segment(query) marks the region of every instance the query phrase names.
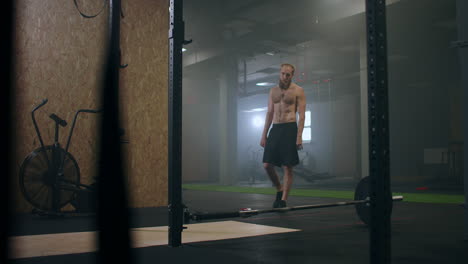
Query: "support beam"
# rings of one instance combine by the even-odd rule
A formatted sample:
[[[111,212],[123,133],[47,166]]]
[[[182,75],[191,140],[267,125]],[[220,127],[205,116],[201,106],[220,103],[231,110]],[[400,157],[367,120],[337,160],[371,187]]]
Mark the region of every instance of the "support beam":
[[[391,263],[391,227],[390,223],[391,207],[390,175],[389,168],[389,138],[387,64],[386,9],[385,0],[366,0],[367,50],[368,92],[368,113],[369,135],[369,172],[371,181],[370,188],[371,213],[370,248],[370,263]]]
[[[2,48],[0,51],[0,60],[2,63],[2,69],[0,72],[1,96],[0,103],[1,108],[0,115],[0,121],[3,128],[5,144],[1,151],[1,164],[2,172],[0,178],[0,212],[2,212],[0,223],[0,263],[7,263],[8,259],[8,238],[11,228],[12,208],[10,196],[10,177],[12,174],[12,162],[14,138],[13,128],[12,107],[14,105],[12,101],[13,79],[12,77],[14,72],[13,51],[14,10],[13,5],[15,1],[8,1],[2,1],[4,13],[1,19],[1,32],[3,33]]]
[[[466,74],[468,71],[468,45],[465,44],[468,43],[468,18],[466,15],[468,11],[468,2],[465,0],[457,0],[456,4],[457,10],[458,39],[457,43],[460,65],[461,80],[461,84],[463,88],[464,94],[464,102],[467,102],[468,102],[468,74]],[[468,105],[465,103],[464,108],[464,144],[463,148],[464,158],[463,165],[465,202],[464,205],[464,240],[468,241],[468,144],[465,142],[468,137]]]
[[[360,155],[360,173],[359,178],[363,178],[369,175],[369,149],[368,108],[368,82],[367,73],[368,75],[367,66],[367,40],[364,35],[360,40]]]
[[[125,179],[123,172],[119,130],[119,79],[120,57],[120,26],[121,4],[121,0],[109,0],[109,13],[107,46],[104,72],[103,85],[101,96],[103,111],[101,125],[99,166],[98,171],[98,201],[97,221],[99,233],[98,240],[98,263],[131,263],[130,249],[131,241],[129,231],[129,216],[127,204],[127,199]]]
[[[184,42],[183,2],[183,0],[170,0],[169,43],[169,76],[168,107],[169,105],[168,144],[168,195],[169,225],[168,244],[173,247],[177,247],[181,246],[182,242],[181,238],[183,229],[183,215],[182,192],[182,96],[182,46]]]

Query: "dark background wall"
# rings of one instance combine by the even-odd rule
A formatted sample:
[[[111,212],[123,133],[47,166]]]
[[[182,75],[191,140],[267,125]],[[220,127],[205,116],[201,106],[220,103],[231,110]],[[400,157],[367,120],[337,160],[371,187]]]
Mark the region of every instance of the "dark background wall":
[[[457,149],[457,164],[460,168],[463,153],[458,150],[458,146],[463,140],[462,116],[463,116],[461,95],[463,91],[460,81],[460,73],[456,50],[450,47],[450,42],[457,38],[457,30],[455,20],[455,1],[449,1],[441,5],[430,3],[422,10],[417,9],[416,5],[412,6],[396,5],[388,10],[388,40],[389,54],[400,54],[389,58],[389,88],[390,114],[391,172],[394,180],[405,181],[414,181],[429,180],[437,178],[448,180],[448,169],[446,164],[428,163],[428,155],[424,160],[424,152],[435,148],[451,150]],[[452,176],[450,180],[461,180],[460,170],[456,176]]]

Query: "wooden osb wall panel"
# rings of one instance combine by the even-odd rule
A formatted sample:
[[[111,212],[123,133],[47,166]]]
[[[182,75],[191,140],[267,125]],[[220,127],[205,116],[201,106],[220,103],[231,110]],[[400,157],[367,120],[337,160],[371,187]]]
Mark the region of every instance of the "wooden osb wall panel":
[[[128,64],[127,68],[121,70],[121,97],[123,114],[122,119],[129,144],[125,144],[127,156],[129,177],[129,187],[132,193],[130,200],[132,207],[143,207],[167,205],[167,161],[168,107],[167,103],[168,71],[168,0],[133,0],[122,2],[124,17],[121,21],[121,47],[123,64]]]
[[[53,121],[47,117],[51,113],[55,113],[69,122],[69,126],[61,130],[60,141],[64,146],[75,111],[82,108],[99,109],[100,82],[102,70],[108,14],[107,7],[97,18],[87,19],[80,16],[72,1],[41,0],[18,0],[16,4],[16,48],[15,52],[16,70],[16,145],[15,160],[16,168],[13,183],[17,211],[28,211],[32,208],[24,199],[19,189],[18,178],[19,168],[25,156],[40,145],[29,114],[33,106],[41,102],[43,98],[49,98],[49,103],[35,113],[44,140],[47,146],[53,141],[54,130]],[[124,0],[121,39],[123,63],[128,63],[129,67],[121,71],[122,125],[126,130],[126,137],[131,144],[124,144],[128,176],[131,206],[136,207],[166,205],[167,201],[167,30],[167,1],[131,1],[128,5]],[[79,164],[83,183],[91,183],[96,173],[95,167],[98,156],[97,143],[99,115],[83,114],[78,119],[70,150]],[[88,14],[95,13],[101,9],[103,1],[77,0],[81,10]]]
[[[35,113],[45,145],[49,145],[53,143],[54,129],[53,121],[48,117],[50,113],[55,113],[70,124],[60,130],[60,141],[64,146],[75,111],[81,108],[98,108],[99,100],[97,90],[99,84],[104,44],[105,30],[103,26],[106,22],[107,12],[105,11],[99,16],[93,19],[86,19],[80,16],[72,1],[63,1],[45,0],[41,1],[27,0],[17,0],[16,5],[16,48],[15,52],[16,70],[16,128],[17,132],[16,157],[16,171],[14,181],[16,207],[18,211],[26,211],[30,209],[29,205],[24,199],[18,188],[18,174],[20,165],[24,157],[34,149],[40,147],[31,119],[30,110],[45,98],[49,99],[49,103]],[[77,126],[73,136],[70,151],[77,161],[81,170],[82,182],[89,183],[95,175],[96,145],[98,116],[83,116],[77,120]],[[96,1],[85,1],[82,6],[84,11],[92,12],[101,8]]]

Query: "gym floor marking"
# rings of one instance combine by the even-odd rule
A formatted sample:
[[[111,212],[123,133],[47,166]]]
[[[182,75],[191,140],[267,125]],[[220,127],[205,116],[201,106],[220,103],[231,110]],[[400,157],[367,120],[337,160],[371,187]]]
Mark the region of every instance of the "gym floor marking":
[[[42,235],[22,236],[10,237],[10,258],[14,259],[47,256],[86,253],[97,251],[96,240],[96,232],[77,232],[73,233],[47,234]],[[229,239],[301,231],[298,229],[293,229],[246,223],[235,221],[222,221],[217,222],[190,224],[184,225],[188,228],[182,232],[182,243],[188,243]],[[167,245],[168,237],[168,226],[162,226],[160,227],[153,227],[137,228],[131,229],[131,234],[134,248],[138,248],[163,245]]]

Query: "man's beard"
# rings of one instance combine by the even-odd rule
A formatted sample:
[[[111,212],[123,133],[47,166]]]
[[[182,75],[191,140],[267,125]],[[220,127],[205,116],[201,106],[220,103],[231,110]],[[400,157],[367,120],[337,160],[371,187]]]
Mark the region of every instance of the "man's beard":
[[[287,81],[283,82],[280,78],[279,81],[279,87],[282,89],[288,89],[291,83],[291,81]]]

